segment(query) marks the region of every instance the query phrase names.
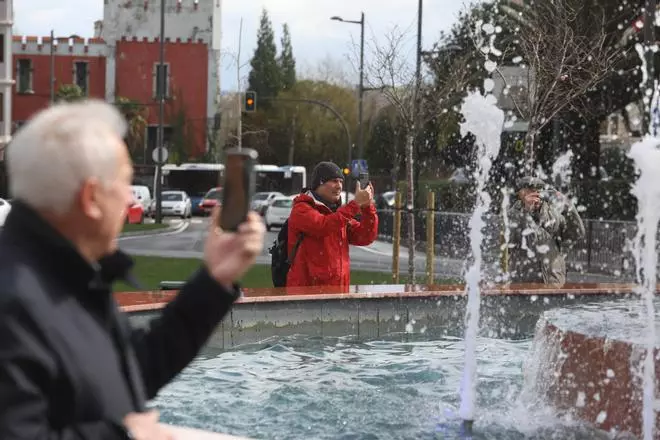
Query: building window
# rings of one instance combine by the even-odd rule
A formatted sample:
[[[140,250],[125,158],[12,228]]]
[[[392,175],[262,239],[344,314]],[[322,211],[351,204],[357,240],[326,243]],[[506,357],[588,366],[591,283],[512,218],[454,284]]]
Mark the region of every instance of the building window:
[[[83,95],[87,96],[89,87],[89,66],[88,62],[84,61],[79,61],[74,63],[73,76],[73,83],[77,85],[83,91]]]
[[[18,80],[17,85],[18,89],[18,93],[34,93],[33,88],[33,73],[32,60],[28,59],[19,59],[17,63],[17,76]]]
[[[5,119],[4,116],[4,93],[0,93],[0,123],[2,123],[3,123]],[[0,128],[4,128],[3,125],[4,124],[0,124]]]
[[[153,70],[153,93],[154,99],[158,99],[161,95],[160,96],[161,79],[161,75],[163,75],[165,83],[164,98],[170,98],[170,77],[169,64],[164,63],[162,67],[162,73],[160,63],[155,63]]]
[[[0,33],[0,63],[4,63],[5,61],[5,35],[4,33]]]

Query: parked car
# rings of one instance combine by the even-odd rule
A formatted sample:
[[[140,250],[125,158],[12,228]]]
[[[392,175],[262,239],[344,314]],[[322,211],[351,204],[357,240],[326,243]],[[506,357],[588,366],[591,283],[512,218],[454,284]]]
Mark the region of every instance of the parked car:
[[[125,222],[128,224],[141,224],[144,222],[145,214],[145,210],[141,203],[136,200],[134,204],[129,207],[126,217]]]
[[[277,192],[257,192],[253,197],[251,203],[251,209],[257,212],[263,216],[271,202],[277,197],[284,197],[284,194]]]
[[[389,209],[394,207],[395,201],[396,191],[388,191],[376,196],[375,202],[378,209]]]
[[[201,207],[200,205],[206,194],[206,191],[202,192],[197,192],[193,194],[189,194],[191,201],[192,211],[192,215],[204,215],[205,211]]]
[[[214,207],[222,203],[223,191],[221,187],[217,187],[208,191],[203,198],[199,205],[200,208],[203,212],[206,215],[210,214]]]
[[[264,219],[267,230],[270,231],[273,226],[277,227],[281,227],[291,214],[294,196],[281,196],[274,198],[268,207],[264,216]]]
[[[11,205],[8,200],[2,199],[0,199],[0,227],[4,226],[5,221],[7,217],[11,210]]]
[[[164,191],[162,194],[161,211],[163,216],[177,216],[183,219],[188,218],[192,216],[192,210],[191,201],[186,192],[178,190],[173,191]]]
[[[149,212],[150,207],[152,203],[152,199],[150,191],[148,187],[143,185],[131,185],[133,195],[136,201],[142,205],[144,212]]]

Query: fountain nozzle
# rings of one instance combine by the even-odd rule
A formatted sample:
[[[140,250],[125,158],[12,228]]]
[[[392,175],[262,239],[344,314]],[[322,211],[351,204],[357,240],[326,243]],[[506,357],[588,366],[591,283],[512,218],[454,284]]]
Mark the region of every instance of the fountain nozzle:
[[[463,420],[462,429],[462,434],[467,437],[472,437],[473,433],[473,425],[474,421],[472,420]]]

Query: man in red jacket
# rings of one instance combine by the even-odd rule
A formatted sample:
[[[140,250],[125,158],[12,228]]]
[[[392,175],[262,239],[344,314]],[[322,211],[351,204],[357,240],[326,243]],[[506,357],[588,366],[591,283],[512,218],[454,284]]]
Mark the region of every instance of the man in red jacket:
[[[287,279],[287,287],[314,286],[338,286],[346,289],[350,284],[350,268],[349,245],[366,246],[376,240],[378,231],[378,219],[373,199],[374,190],[371,183],[363,190],[357,182],[355,193],[355,199],[341,206],[341,195],[343,188],[343,176],[340,168],[332,162],[320,162],[313,170],[311,180],[311,189],[295,198],[293,207],[288,223],[288,251],[291,256],[295,244],[302,235],[301,241],[291,264]],[[359,221],[354,218],[361,213]]]

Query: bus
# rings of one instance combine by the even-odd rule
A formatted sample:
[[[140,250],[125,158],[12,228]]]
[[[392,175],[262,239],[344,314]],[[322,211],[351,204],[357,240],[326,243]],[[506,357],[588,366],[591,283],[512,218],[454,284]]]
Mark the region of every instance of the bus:
[[[201,200],[208,190],[221,185],[225,167],[223,164],[205,163],[184,163],[180,165],[172,164],[165,164],[162,168],[162,190],[181,190],[186,192],[191,199],[194,214],[202,214],[198,206]],[[257,164],[255,168],[256,180],[256,192],[262,192],[277,191],[287,195],[299,194],[307,184],[306,168],[302,166],[284,166]],[[158,178],[154,175],[154,189]]]

